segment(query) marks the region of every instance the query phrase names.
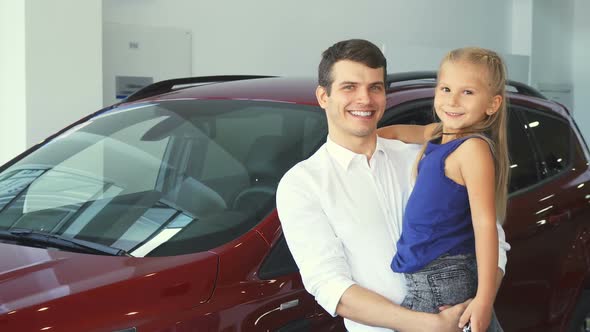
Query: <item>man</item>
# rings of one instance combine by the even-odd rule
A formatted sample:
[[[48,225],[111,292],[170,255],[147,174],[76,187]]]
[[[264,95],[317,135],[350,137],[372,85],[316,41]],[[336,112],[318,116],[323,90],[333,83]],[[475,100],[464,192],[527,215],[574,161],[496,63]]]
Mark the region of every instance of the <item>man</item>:
[[[401,230],[403,210],[411,190],[411,169],[420,147],[396,141],[378,138],[376,132],[377,124],[384,112],[386,101],[385,83],[386,61],[380,50],[372,43],[362,40],[349,40],[337,43],[325,51],[319,67],[319,85],[315,93],[319,103],[326,113],[328,124],[328,141],[311,157],[293,167],[281,180],[277,193],[277,206],[286,240],[300,270],[305,287],[330,314],[343,316],[348,331],[385,331],[391,329],[403,331],[457,331],[459,318],[467,302],[449,308],[436,315],[411,311],[398,305],[405,296],[405,281],[402,275],[394,273],[389,268]],[[498,286],[503,273],[508,245],[504,242],[503,230],[499,226],[500,260],[498,275]]]

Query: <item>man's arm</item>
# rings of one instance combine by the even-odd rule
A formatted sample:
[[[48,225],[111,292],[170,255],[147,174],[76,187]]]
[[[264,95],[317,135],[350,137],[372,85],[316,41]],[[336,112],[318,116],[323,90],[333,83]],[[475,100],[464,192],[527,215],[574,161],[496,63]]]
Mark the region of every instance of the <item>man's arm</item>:
[[[320,199],[314,190],[315,183],[302,168],[295,168],[287,173],[280,183],[277,192],[277,207],[283,230],[288,245],[299,268],[305,288],[328,313],[341,316],[366,325],[378,326],[403,331],[457,331],[458,318],[466,306],[463,304],[457,305],[439,315],[414,312],[397,305],[388,299],[355,283],[352,278],[342,244],[334,232],[328,218],[321,206]]]
[[[450,331],[458,331],[458,322],[459,318],[471,300],[456,305],[445,310],[438,315],[413,311],[397,305],[380,295],[355,284],[345,291],[342,296],[337,307],[337,313],[341,316],[366,325],[384,327],[405,332]]]
[[[498,261],[498,268],[497,281],[496,279],[497,285],[497,290],[499,289],[502,279],[505,274],[507,261],[507,252],[512,248],[506,241],[505,233],[498,220],[496,223],[499,244]]]
[[[496,274],[496,294],[501,286],[502,280],[504,276],[507,262],[507,252],[511,249],[510,245],[506,242],[505,237],[505,233],[498,220],[496,223],[499,244],[498,249],[499,249],[498,256],[498,266]]]

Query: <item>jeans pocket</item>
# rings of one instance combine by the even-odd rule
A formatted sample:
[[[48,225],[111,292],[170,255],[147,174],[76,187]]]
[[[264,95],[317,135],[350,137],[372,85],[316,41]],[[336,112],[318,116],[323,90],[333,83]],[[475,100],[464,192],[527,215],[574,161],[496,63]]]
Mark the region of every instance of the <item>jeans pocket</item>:
[[[476,270],[470,268],[469,264],[460,264],[449,266],[436,272],[429,273],[427,277],[428,282],[433,293],[436,307],[447,305],[453,305],[464,301],[475,296],[477,289],[477,274]]]

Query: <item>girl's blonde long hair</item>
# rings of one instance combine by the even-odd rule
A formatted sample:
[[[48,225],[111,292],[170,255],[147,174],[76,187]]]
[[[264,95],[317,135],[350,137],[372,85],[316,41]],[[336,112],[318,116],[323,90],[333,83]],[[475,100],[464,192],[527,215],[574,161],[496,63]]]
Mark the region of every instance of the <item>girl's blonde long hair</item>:
[[[442,65],[448,62],[456,62],[463,61],[486,68],[488,72],[488,86],[493,96],[499,95],[503,98],[497,112],[489,116],[482,121],[466,129],[465,127],[463,136],[474,133],[488,142],[494,157],[495,171],[495,195],[496,217],[502,224],[505,218],[507,202],[507,189],[509,177],[509,160],[507,140],[507,114],[505,86],[506,82],[506,70],[504,62],[500,56],[495,52],[491,50],[474,47],[467,47],[453,50],[446,54],[441,63],[439,69],[439,73]],[[431,140],[442,138],[443,127],[440,121],[432,133]],[[418,161],[422,159],[426,146],[425,144],[418,156]],[[417,163],[413,173],[417,175]]]

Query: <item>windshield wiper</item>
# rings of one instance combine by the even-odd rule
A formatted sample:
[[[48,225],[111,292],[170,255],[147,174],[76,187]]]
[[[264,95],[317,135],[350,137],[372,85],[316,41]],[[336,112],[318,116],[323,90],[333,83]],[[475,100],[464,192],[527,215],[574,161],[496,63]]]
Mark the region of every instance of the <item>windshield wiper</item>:
[[[19,244],[37,246],[48,246],[60,249],[69,249],[73,251],[86,253],[107,255],[116,256],[132,256],[124,250],[88,241],[73,238],[60,235],[26,229],[11,229],[9,230],[0,230],[0,239],[9,240],[13,241]]]

